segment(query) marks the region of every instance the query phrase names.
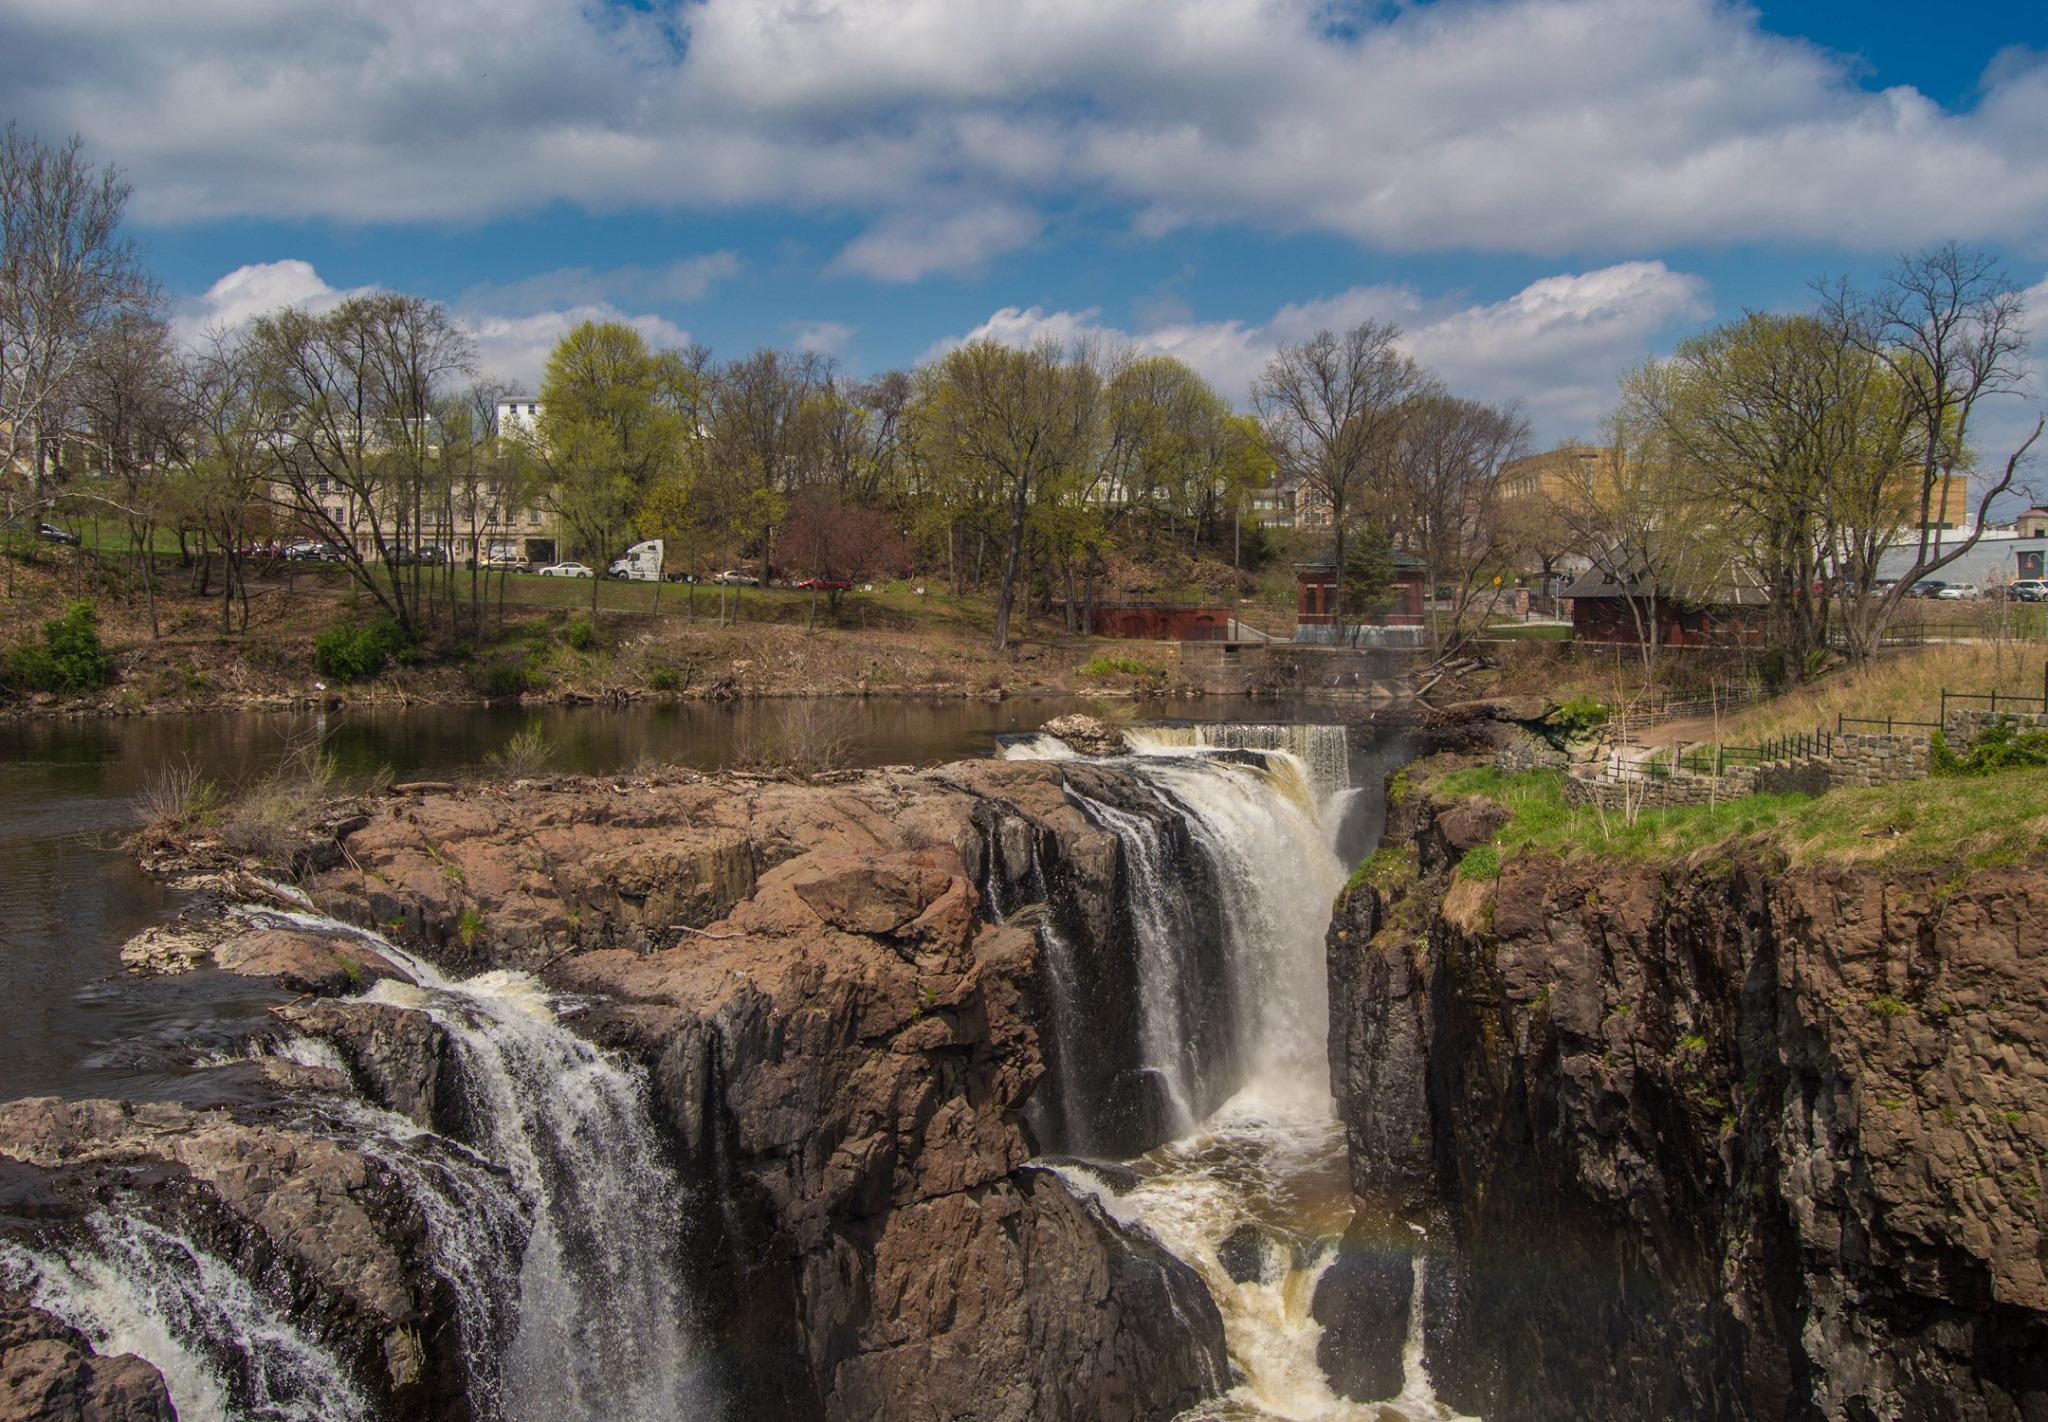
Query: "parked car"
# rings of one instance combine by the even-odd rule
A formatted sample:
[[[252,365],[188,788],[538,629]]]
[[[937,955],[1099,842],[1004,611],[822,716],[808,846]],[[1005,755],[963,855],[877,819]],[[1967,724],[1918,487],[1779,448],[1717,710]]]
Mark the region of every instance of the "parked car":
[[[1938,597],[1947,585],[1942,579],[1926,579],[1914,584],[1908,595],[1917,598],[1930,599]]]
[[[851,582],[843,579],[814,577],[801,580],[792,585],[797,589],[833,592],[850,590]]]
[[[36,530],[37,536],[45,541],[71,546],[78,546],[81,542],[81,537],[77,534],[48,523],[39,523]]]
[[[340,561],[343,554],[338,546],[328,542],[308,540],[299,540],[286,545],[283,555],[287,561]]]
[[[2010,584],[2007,590],[2010,597],[2016,601],[2031,603],[2048,602],[2048,580],[2038,579],[2019,579]]]
[[[494,545],[486,549],[479,561],[479,566],[486,569],[510,571],[524,571],[528,565],[526,560],[515,548],[505,545]]]
[[[1935,595],[1939,600],[1969,600],[1977,598],[1979,594],[1977,587],[1969,583],[1944,584]]]
[[[538,575],[544,577],[575,578],[590,578],[594,576],[592,569],[578,562],[561,562],[538,569]]]
[[[436,544],[422,544],[416,549],[394,548],[390,550],[388,561],[395,566],[411,565],[415,563],[428,566],[440,566],[450,562],[448,552]]]

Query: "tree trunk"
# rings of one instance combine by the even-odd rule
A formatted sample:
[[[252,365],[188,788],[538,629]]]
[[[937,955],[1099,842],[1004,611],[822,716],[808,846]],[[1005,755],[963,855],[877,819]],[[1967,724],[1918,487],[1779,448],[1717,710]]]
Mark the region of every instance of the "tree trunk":
[[[1029,478],[1018,478],[1012,501],[1010,527],[1005,550],[1004,565],[993,630],[992,651],[1002,655],[1008,648],[1010,623],[1015,594],[1015,587],[1020,565],[1028,510]]]

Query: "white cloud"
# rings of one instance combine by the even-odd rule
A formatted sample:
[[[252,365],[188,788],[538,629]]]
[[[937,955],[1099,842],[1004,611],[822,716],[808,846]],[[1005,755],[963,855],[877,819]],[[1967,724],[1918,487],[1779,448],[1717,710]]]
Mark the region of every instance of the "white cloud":
[[[522,0],[272,0],[258,8],[222,0],[5,0],[0,6],[0,82],[15,113],[47,134],[78,130],[137,177],[137,213],[156,221],[252,215],[360,222],[478,220],[565,200],[599,210],[767,205],[867,215],[874,225],[840,257],[844,269],[892,280],[965,269],[1032,238],[1048,206],[1124,210],[1139,233],[1210,221],[1332,232],[1386,248],[1630,254],[1669,244],[1792,239],[1884,252],[1947,235],[2041,247],[2048,229],[2048,62],[2010,49],[1988,71],[1974,107],[1950,111],[1910,88],[1864,90],[1850,61],[1763,29],[1754,7],[1721,0],[1457,0],[1393,7],[1343,36],[1330,33],[1328,0],[1005,0],[666,0],[643,7]]]
[[[468,313],[462,319],[476,343],[478,372],[485,377],[506,381],[526,392],[537,391],[548,356],[563,335],[583,321],[619,321],[639,331],[651,347],[680,348],[690,344],[689,332],[660,315],[630,314],[608,304],[592,304],[512,316]]]
[[[788,337],[790,344],[796,351],[832,356],[841,354],[856,333],[856,328],[846,323],[828,320],[788,323],[783,328]]]
[[[504,305],[490,302],[486,287],[467,294],[453,315],[475,342],[478,374],[530,390],[537,388],[547,356],[562,335],[584,320],[624,322],[639,331],[653,346],[676,349],[690,344],[690,333],[663,316],[626,311],[606,300],[578,300],[552,307],[538,307],[530,300],[536,289],[520,283],[511,288],[513,299]],[[220,278],[204,294],[179,303],[173,329],[190,344],[212,329],[234,329],[261,315],[292,305],[322,312],[369,288],[338,289],[322,278],[312,264],[298,258],[242,266]],[[596,278],[595,289],[605,288],[604,278]]]
[[[1673,271],[1660,262],[1630,262],[1584,273],[1549,276],[1496,303],[1470,304],[1426,300],[1407,287],[1367,286],[1283,307],[1264,323],[1179,321],[1130,331],[1104,325],[1098,309],[1001,308],[960,340],[991,339],[1022,346],[1047,337],[1065,344],[1088,338],[1181,358],[1203,373],[1224,395],[1241,403],[1277,345],[1368,319],[1391,320],[1403,328],[1402,346],[1460,393],[1493,401],[1522,400],[1544,440],[1596,432],[1599,419],[1612,405],[1619,375],[1650,355],[1675,326],[1709,315],[1706,283],[1695,275]]]
[[[587,267],[562,268],[506,283],[482,283],[465,291],[458,304],[502,311],[543,311],[573,304],[622,303],[670,304],[701,300],[717,283],[737,275],[744,263],[738,253],[724,250],[682,258],[659,267],[627,266],[598,270]]]
[[[338,290],[320,277],[311,263],[294,258],[272,262],[244,265],[221,277],[204,294],[178,303],[173,317],[174,330],[188,343],[197,341],[212,329],[235,329],[258,315],[293,306],[322,312],[353,294],[371,289]]]
[[[934,218],[919,213],[888,217],[846,247],[832,265],[835,271],[857,273],[892,282],[914,281],[932,272],[959,274],[977,269],[991,257],[1024,245],[1036,237],[1044,224],[1036,213],[1008,205],[994,205]]]

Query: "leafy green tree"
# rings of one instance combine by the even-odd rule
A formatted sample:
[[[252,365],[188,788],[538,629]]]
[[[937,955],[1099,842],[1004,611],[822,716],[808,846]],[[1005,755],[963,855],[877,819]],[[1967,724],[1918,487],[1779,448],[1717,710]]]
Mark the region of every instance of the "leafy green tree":
[[[584,321],[565,335],[549,356],[541,389],[542,412],[532,450],[546,472],[551,507],[576,536],[576,548],[600,573],[632,530],[651,484],[680,472],[685,421],[672,401],[661,399],[664,365],[638,332],[624,323]],[[591,579],[590,607],[594,613],[598,602],[598,578]]]

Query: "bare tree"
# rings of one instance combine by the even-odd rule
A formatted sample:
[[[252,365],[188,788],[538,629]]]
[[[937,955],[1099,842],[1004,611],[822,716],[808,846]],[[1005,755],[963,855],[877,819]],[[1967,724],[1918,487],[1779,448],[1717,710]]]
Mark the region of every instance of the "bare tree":
[[[1901,258],[1875,290],[1861,293],[1844,281],[1821,289],[1822,313],[1843,338],[1882,363],[1899,385],[1902,418],[1913,430],[1911,465],[1918,484],[1911,511],[1915,524],[1912,561],[1898,581],[1882,591],[1866,587],[1846,615],[1851,657],[1871,656],[1900,601],[1921,581],[1968,553],[1981,538],[1993,503],[2012,488],[2048,418],[2043,415],[2000,463],[1994,450],[1987,466],[1979,463],[1970,446],[1973,425],[1985,400],[2022,390],[2028,371],[2024,295],[1991,254],[1950,242]],[[1969,534],[1946,545],[1937,500],[1946,500],[1951,478],[1974,467],[1981,475]]]
[[[1336,607],[1341,609],[1347,529],[1373,491],[1375,473],[1383,468],[1394,433],[1405,415],[1409,400],[1427,381],[1417,364],[1397,348],[1399,329],[1389,323],[1366,322],[1338,336],[1324,329],[1300,344],[1280,347],[1251,393],[1281,475],[1296,477],[1324,506],[1333,529],[1337,587]]]
[[[1492,406],[1433,391],[1413,398],[1396,438],[1389,522],[1398,540],[1425,562],[1428,587],[1448,586],[1452,591],[1450,617],[1435,636],[1439,652],[1453,650],[1473,630],[1469,620],[1486,616],[1495,606],[1501,574],[1507,570],[1517,543],[1511,515],[1500,493],[1501,466],[1521,453],[1528,440],[1529,422],[1514,406]]]
[[[1646,673],[1653,667],[1661,630],[1660,607],[1664,599],[1695,595],[1730,580],[1725,530],[1704,514],[1691,485],[1678,476],[1654,432],[1637,429],[1621,414],[1609,419],[1607,444],[1584,459],[1572,461],[1556,504],[1559,515],[1571,530],[1573,544],[1590,565],[1589,572],[1624,604],[1634,626]]]
[[[288,308],[256,320],[249,331],[257,392],[263,411],[263,437],[277,469],[273,497],[296,525],[335,546],[353,578],[408,634],[419,630],[423,608],[416,559],[407,576],[399,572],[393,553],[416,554],[433,471],[434,415],[448,383],[471,366],[470,340],[436,303],[396,293],[353,297],[324,315]]]
[[[166,506],[165,470],[177,459],[189,435],[183,371],[165,323],[151,315],[135,313],[105,328],[93,343],[81,367],[74,394],[79,431],[89,443],[103,479],[101,497],[126,523],[137,571],[143,588],[153,635],[159,635],[153,543]]]
[[[114,167],[91,164],[77,136],[60,146],[45,145],[10,123],[0,138],[0,467],[27,464],[33,501],[45,500],[51,452],[62,436],[80,372],[101,332],[150,311],[157,296],[131,242],[118,231],[130,188]]]
[[[215,548],[222,561],[221,632],[235,631],[237,610],[242,631],[249,625],[249,604],[246,560],[256,531],[268,522],[273,505],[268,487],[273,472],[251,343],[246,338],[210,331],[187,364],[183,395],[190,435],[176,451],[169,481],[170,516],[179,524],[181,544],[187,531],[197,531],[203,545],[199,577],[203,594]]]
[[[720,503],[733,511],[734,522],[758,530],[764,583],[774,558],[774,532],[789,492],[813,481],[822,463],[814,399],[831,385],[831,362],[814,353],[791,353],[765,348],[727,366],[720,374],[711,406],[708,470]]]

